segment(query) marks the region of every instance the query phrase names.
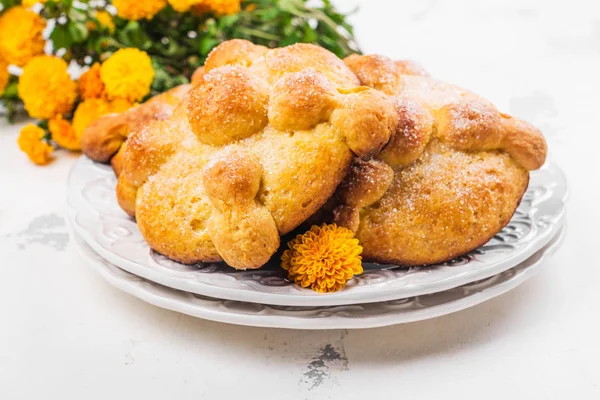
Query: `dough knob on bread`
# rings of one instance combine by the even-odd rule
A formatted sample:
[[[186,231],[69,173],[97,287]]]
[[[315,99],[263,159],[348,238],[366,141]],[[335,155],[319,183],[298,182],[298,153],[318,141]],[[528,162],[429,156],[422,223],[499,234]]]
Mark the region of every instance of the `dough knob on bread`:
[[[250,136],[264,128],[268,124],[267,107],[269,98],[268,93],[259,80],[254,78],[247,73],[247,69],[239,67],[229,67],[225,66],[214,70],[203,76],[203,84],[197,85],[191,90],[189,102],[187,104],[187,113],[191,127],[201,143],[217,146],[221,146]]]
[[[347,90],[339,89],[340,93],[344,95],[341,107],[332,112],[331,122],[336,129],[345,136],[348,146],[358,157],[365,160],[371,158],[378,153],[388,141],[398,122],[397,114],[393,104],[385,93],[362,86]]]
[[[336,194],[337,199],[342,205],[334,211],[333,222],[345,227],[355,232],[357,231],[360,223],[360,213],[361,209],[370,206],[380,200],[388,190],[394,178],[394,170],[383,161],[375,160],[363,161],[357,158],[353,163],[346,178],[338,188]]]
[[[250,152],[239,149],[232,149],[225,152],[207,167],[204,175],[203,182],[210,201],[214,208],[213,212],[208,222],[208,229],[215,247],[225,262],[235,268],[257,268],[265,264],[279,246],[279,235],[275,222],[268,209],[255,200],[259,189],[262,173],[262,167]]]
[[[412,163],[422,154],[430,140],[434,127],[434,121],[430,112],[426,109],[417,103],[406,99],[399,99],[396,104],[396,108],[399,118],[399,122],[395,131],[390,140],[383,150],[376,157],[384,161],[394,168],[406,166]]]
[[[310,129],[318,124],[328,120],[337,103],[335,87],[324,75],[311,69],[300,72],[287,74],[276,83],[271,94],[268,113],[269,121],[277,130],[303,130]]]

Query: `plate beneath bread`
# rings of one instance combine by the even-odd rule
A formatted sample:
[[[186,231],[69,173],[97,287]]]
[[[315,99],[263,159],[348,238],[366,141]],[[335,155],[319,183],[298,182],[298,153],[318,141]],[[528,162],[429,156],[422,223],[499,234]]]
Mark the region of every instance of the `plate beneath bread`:
[[[559,231],[564,221],[567,186],[565,176],[556,164],[549,162],[539,170],[531,172],[531,181],[519,207],[508,226],[485,245],[467,255],[443,264],[406,268],[401,266],[364,263],[364,273],[352,279],[344,290],[335,293],[321,294],[295,285],[285,280],[285,273],[276,262],[270,262],[259,270],[237,271],[223,263],[212,263],[197,265],[185,265],[171,260],[151,250],[139,231],[134,220],[125,214],[117,204],[115,193],[115,176],[110,167],[82,157],[74,166],[68,180],[68,213],[72,229],[91,249],[110,263],[127,272],[164,286],[214,298],[284,306],[331,306],[388,301],[440,292],[494,276],[520,264],[548,244]]]
[[[125,271],[112,264],[96,253],[77,236],[76,240],[80,252],[85,261],[110,284],[127,293],[155,306],[208,320],[240,325],[277,328],[298,329],[355,329],[372,328],[412,322],[434,318],[466,309],[501,295],[523,283],[541,269],[547,259],[560,245],[564,236],[565,228],[561,228],[548,244],[518,265],[496,275],[440,292],[400,299],[381,302],[333,306],[313,307],[281,306],[217,299],[174,289],[149,281]]]

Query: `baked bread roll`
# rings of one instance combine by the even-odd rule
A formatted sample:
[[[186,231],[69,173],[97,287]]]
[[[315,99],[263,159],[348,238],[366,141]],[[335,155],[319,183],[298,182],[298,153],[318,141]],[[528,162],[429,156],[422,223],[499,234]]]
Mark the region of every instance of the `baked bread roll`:
[[[237,269],[257,268],[266,263],[279,247],[281,234],[289,232],[318,210],[333,193],[346,174],[354,158],[369,159],[380,151],[396,128],[398,120],[392,97],[378,90],[363,86],[344,62],[329,51],[315,45],[299,44],[277,49],[268,49],[243,40],[232,40],[221,44],[213,50],[207,59],[202,73],[194,77],[194,87],[169,118],[144,122],[129,137],[122,161],[123,166],[117,185],[118,200],[123,209],[136,218],[140,231],[152,249],[184,264],[223,260]]]
[[[528,123],[499,112],[491,103],[459,87],[434,80],[415,65],[407,62],[396,62],[381,56],[363,56],[353,55],[344,60],[363,83],[395,97],[398,125],[387,146],[371,161],[356,160],[329,205],[335,211],[327,217],[321,212],[318,218],[329,219],[354,231],[362,246],[364,260],[411,266],[443,262],[464,254],[486,243],[510,221],[528,185],[529,171],[541,167],[546,158],[546,143],[540,131]]]
[[[122,158],[127,138],[136,127],[148,121],[164,119],[171,116],[174,108],[189,92],[191,85],[179,85],[170,90],[151,98],[147,101],[122,113],[107,114],[92,122],[84,131],[82,137],[82,149],[85,155],[95,161],[106,163],[110,161],[116,174],[119,175],[122,165]]]

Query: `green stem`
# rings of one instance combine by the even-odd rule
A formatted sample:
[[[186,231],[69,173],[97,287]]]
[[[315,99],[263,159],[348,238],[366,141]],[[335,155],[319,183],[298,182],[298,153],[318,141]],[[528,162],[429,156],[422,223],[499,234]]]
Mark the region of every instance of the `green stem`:
[[[112,38],[108,38],[107,40],[106,38],[107,44],[107,45],[116,47],[117,49],[127,48],[127,47],[116,40]]]
[[[239,27],[238,30],[240,32],[246,34],[250,36],[258,37],[267,40],[277,40],[281,39],[278,36],[266,33],[255,29],[243,27]]]
[[[328,16],[325,13],[318,9],[311,9],[309,12],[305,9],[302,3],[294,0],[290,0],[290,5],[293,6],[289,8],[290,13],[302,18],[313,18],[321,21],[327,25],[336,32],[338,32],[338,25]]]
[[[307,10],[301,1],[293,0],[288,0],[289,7],[285,7],[287,11],[299,18],[315,19],[323,23],[339,36],[344,37],[338,30],[340,26],[335,23],[328,15],[321,10],[317,9],[313,9]],[[344,48],[347,53],[355,52],[350,45],[344,41],[341,41],[340,45]],[[349,32],[347,31],[347,38],[350,42],[354,42],[354,36]]]
[[[8,122],[12,124],[14,122],[14,118],[16,113],[15,105],[13,101],[12,101],[9,100],[4,103],[7,110],[7,118]]]

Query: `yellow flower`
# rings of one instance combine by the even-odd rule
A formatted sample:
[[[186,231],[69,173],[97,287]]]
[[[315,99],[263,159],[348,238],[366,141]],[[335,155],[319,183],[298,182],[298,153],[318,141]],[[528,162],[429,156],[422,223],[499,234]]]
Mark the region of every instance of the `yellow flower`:
[[[0,55],[0,96],[3,94],[6,87],[8,85],[9,79],[8,64],[4,61],[2,57]]]
[[[79,104],[74,114],[72,124],[73,129],[76,135],[80,139],[82,136],[83,132],[88,125],[105,114],[114,113],[121,113],[132,107],[132,104],[125,100],[119,99],[110,102],[104,99],[100,99],[92,98],[93,99],[88,99]]]
[[[167,6],[167,0],[113,0],[112,4],[116,7],[118,16],[122,18],[130,20],[151,19],[160,11]]]
[[[353,276],[363,272],[361,261],[362,248],[351,230],[333,225],[324,224],[320,227],[315,225],[306,233],[299,235],[287,244],[289,249],[285,250],[281,258],[281,266],[288,271],[288,279],[304,287],[308,287],[318,292],[333,292],[342,289]]]
[[[39,127],[33,124],[28,124],[21,130],[17,142],[20,149],[27,154],[28,158],[33,162],[39,165],[47,164],[50,160],[50,155],[54,148],[42,140],[45,135],[45,131]]]
[[[0,16],[0,55],[10,64],[21,66],[25,65],[32,57],[43,54],[45,44],[42,35],[45,25],[45,21],[38,15],[24,7],[20,6],[16,6],[9,9]]]
[[[113,21],[112,15],[109,12],[100,10],[101,11],[97,11],[95,16],[98,21],[99,22],[101,27],[106,28],[110,31],[108,32],[113,33],[115,29],[115,25]]]
[[[46,0],[23,0],[22,2],[22,6],[29,8],[38,3],[42,4],[46,2]]]
[[[150,57],[144,52],[134,48],[128,48],[119,50],[103,63],[100,70],[101,79],[105,86],[109,99],[121,98],[133,102],[142,100],[150,91],[150,87],[155,74]]]
[[[77,90],[76,85],[67,72],[67,65],[65,61],[59,58],[52,56],[37,56],[27,63],[19,79],[18,88],[19,97],[23,100],[25,108],[31,117],[42,119],[50,119],[59,114],[67,114],[71,111],[77,96]]]
[[[82,74],[79,79],[79,91],[81,96],[84,100],[92,98],[103,98],[105,95],[105,87],[101,80],[100,75],[100,68],[101,68],[99,63],[94,63],[89,70]]]
[[[212,12],[218,15],[229,15],[237,13],[241,10],[240,0],[203,0],[193,6],[195,13],[200,14],[207,12]]]
[[[116,99],[112,101],[111,101],[109,105],[109,109],[111,113],[121,113],[131,108],[135,104],[133,104],[128,101],[124,99]]]
[[[168,0],[168,2],[174,10],[178,11],[179,12],[185,12],[187,11],[193,6],[203,3],[206,0]]]
[[[58,116],[48,121],[48,127],[53,140],[62,147],[69,150],[76,151],[81,150],[81,136],[78,136],[68,120],[63,119],[62,115],[58,115]]]
[[[78,137],[81,137],[86,127],[92,122],[101,116],[110,112],[110,103],[103,99],[87,99],[79,104],[74,113],[72,124],[73,129]]]

